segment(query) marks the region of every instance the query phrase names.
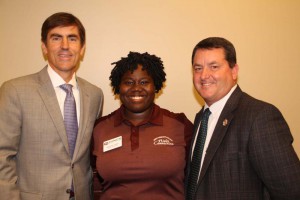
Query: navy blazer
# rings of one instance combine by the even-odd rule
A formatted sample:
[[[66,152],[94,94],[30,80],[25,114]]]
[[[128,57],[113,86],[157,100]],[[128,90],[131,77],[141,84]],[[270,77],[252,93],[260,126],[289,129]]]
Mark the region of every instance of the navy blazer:
[[[238,86],[232,94],[225,105],[221,113],[212,136],[210,143],[207,149],[194,199],[196,200],[233,199],[241,200],[276,199],[286,199],[293,200],[300,199],[300,164],[299,159],[292,146],[293,138],[289,128],[284,118],[278,109],[272,105],[253,98],[242,91]],[[195,132],[200,120],[203,109],[195,116]],[[186,173],[189,174],[189,168],[191,155],[190,153]]]

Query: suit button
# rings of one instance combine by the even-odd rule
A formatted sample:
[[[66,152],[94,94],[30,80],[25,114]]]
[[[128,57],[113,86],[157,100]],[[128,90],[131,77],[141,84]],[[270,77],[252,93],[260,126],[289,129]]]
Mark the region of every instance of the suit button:
[[[66,192],[66,193],[70,194],[71,193],[71,189],[67,189]]]

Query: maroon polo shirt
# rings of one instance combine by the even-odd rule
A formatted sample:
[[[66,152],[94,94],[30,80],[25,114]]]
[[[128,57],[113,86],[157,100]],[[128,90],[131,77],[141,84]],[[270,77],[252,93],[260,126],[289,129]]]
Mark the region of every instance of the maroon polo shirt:
[[[98,172],[104,180],[102,184],[103,191],[100,199],[108,200],[112,199],[135,200],[184,200],[184,170],[186,163],[186,158],[190,145],[193,128],[192,124],[183,113],[173,113],[154,104],[154,108],[150,118],[135,126],[123,118],[124,108],[123,106],[109,115],[101,118],[96,124],[93,135],[94,139],[94,149],[93,154],[97,157],[96,166]]]

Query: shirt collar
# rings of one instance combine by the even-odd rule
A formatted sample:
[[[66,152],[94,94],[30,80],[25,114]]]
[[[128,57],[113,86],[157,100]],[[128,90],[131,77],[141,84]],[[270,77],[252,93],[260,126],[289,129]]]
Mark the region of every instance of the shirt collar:
[[[218,101],[214,103],[209,107],[208,106],[205,102],[204,111],[207,108],[209,108],[212,114],[214,114],[221,113],[221,112],[223,109],[227,101],[233,92],[237,87],[237,83],[236,85],[234,85],[231,89],[223,98]]]
[[[137,126],[140,126],[149,123],[162,126],[163,124],[163,114],[162,110],[158,105],[154,104],[152,113],[149,119],[146,120],[142,122]],[[124,118],[124,113],[125,109],[126,109],[124,105],[120,105],[122,106],[117,110],[116,111],[116,115],[114,125],[117,126],[121,124],[123,122],[129,122],[131,124],[129,121]]]
[[[66,83],[60,75],[55,72],[49,64],[48,63],[47,69],[49,76],[51,80],[52,84],[54,88],[59,87],[61,85]],[[73,73],[72,79],[67,83],[73,85],[73,89],[74,88],[78,89],[76,77],[76,73]]]

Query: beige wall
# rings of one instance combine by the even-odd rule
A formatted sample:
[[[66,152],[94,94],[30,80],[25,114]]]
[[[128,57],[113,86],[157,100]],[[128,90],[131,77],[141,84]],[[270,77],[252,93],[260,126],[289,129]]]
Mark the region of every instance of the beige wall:
[[[80,18],[87,30],[87,48],[84,60],[78,74],[103,89],[105,95],[104,114],[110,113],[119,106],[119,102],[115,100],[109,84],[108,78],[112,67],[110,63],[119,59],[130,51],[148,52],[161,57],[164,62],[167,74],[166,86],[156,102],[161,106],[176,112],[184,112],[193,121],[195,113],[200,109],[203,102],[195,92],[192,85],[191,64],[191,53],[195,44],[202,39],[209,36],[222,36],[232,41],[236,48],[238,61],[240,67],[239,84],[243,90],[255,97],[269,102],[277,106],[281,110],[289,125],[295,139],[294,146],[300,156],[300,125],[299,121],[300,109],[300,92],[299,88],[300,62],[299,56],[300,50],[300,0],[255,0],[249,1],[231,0],[225,1],[219,0],[83,0],[64,1],[60,0],[43,1],[37,0],[0,0],[0,84],[9,79],[38,71],[45,65],[40,46],[40,28],[45,18],[57,11],[65,11],[73,13]]]

